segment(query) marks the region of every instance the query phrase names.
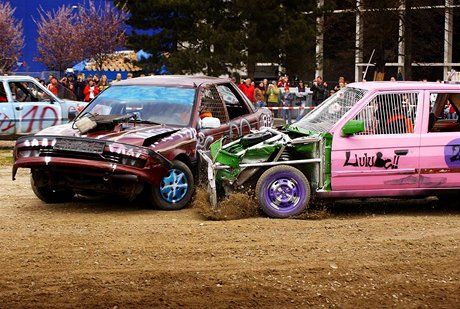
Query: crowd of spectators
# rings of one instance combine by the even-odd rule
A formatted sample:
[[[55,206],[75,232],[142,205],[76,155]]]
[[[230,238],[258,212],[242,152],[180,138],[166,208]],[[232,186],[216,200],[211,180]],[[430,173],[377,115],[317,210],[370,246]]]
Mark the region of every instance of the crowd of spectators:
[[[299,110],[297,114],[296,120],[299,120],[309,110],[310,106],[317,106],[330,96],[342,88],[347,84],[344,77],[340,76],[337,83],[333,87],[329,87],[328,83],[324,81],[321,76],[317,76],[309,85],[302,80],[297,80],[293,82],[294,86],[290,83],[288,75],[284,75],[275,80],[269,82],[267,78],[256,82],[250,78],[242,79],[238,85],[239,89],[243,92],[256,107],[267,107],[273,109],[274,118],[283,118],[288,125],[292,122],[292,112],[291,107],[297,106]],[[287,107],[280,110],[277,110],[281,107]],[[306,100],[309,95],[311,100]]]
[[[110,83],[105,73],[99,76],[99,74],[89,75],[86,76],[82,73],[77,74],[71,73],[67,73],[65,76],[58,80],[58,78],[51,74],[48,77],[48,82],[37,77],[36,78],[40,83],[46,87],[55,95],[60,98],[65,99],[89,102],[101,92],[112,84],[122,80],[122,76],[119,72]],[[134,76],[129,72],[127,78],[131,78]]]

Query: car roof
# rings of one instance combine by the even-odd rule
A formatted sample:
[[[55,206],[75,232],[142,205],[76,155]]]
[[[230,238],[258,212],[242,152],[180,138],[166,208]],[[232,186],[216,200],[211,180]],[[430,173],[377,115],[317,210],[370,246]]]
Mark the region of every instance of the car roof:
[[[114,86],[137,85],[154,85],[171,86],[188,87],[193,88],[198,86],[202,84],[214,84],[227,83],[231,80],[227,78],[221,78],[206,76],[199,76],[177,75],[157,75],[155,76],[150,76],[140,77],[122,80],[111,85]]]
[[[357,82],[348,84],[347,87],[351,87],[365,89],[369,91],[379,91],[383,90],[385,91],[412,90],[460,90],[460,84],[452,83],[426,82],[420,81],[374,81],[370,82]]]
[[[5,80],[9,81],[22,80],[34,80],[35,78],[31,76],[19,75],[7,75],[5,76],[0,76],[0,81],[5,81]]]

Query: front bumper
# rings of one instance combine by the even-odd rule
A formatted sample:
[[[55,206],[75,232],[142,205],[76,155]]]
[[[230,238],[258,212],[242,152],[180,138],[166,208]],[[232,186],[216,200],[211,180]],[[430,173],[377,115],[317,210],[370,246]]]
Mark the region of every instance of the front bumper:
[[[51,170],[56,169],[61,171],[67,168],[74,171],[78,169],[82,175],[87,174],[101,174],[108,178],[123,175],[132,175],[157,187],[173,164],[160,154],[146,147],[138,146],[116,142],[76,137],[44,136],[35,135],[22,137],[17,140],[14,150],[14,163],[11,177],[15,179],[18,168],[26,168]]]

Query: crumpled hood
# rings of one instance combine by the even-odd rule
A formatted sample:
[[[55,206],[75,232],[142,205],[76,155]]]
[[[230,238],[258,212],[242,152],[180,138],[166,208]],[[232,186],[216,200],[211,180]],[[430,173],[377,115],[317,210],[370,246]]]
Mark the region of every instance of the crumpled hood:
[[[102,130],[94,129],[84,134],[80,134],[79,130],[73,128],[73,123],[67,123],[67,124],[50,127],[38,132],[37,135],[53,135],[79,137],[92,138],[102,140],[113,141],[140,146],[151,144],[166,136],[174,134],[174,133],[185,129],[185,128],[176,127],[165,125],[159,125],[126,123],[120,124],[115,126],[114,130],[100,129]]]

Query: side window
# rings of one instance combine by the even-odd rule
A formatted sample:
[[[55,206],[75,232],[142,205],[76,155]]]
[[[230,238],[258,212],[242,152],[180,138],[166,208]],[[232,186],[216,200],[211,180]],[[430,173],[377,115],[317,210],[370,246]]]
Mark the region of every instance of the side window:
[[[232,87],[225,85],[219,85],[217,88],[221,97],[223,99],[228,112],[229,118],[233,119],[247,114],[251,112],[247,109],[247,105],[239,99],[239,96],[236,91]]]
[[[459,117],[460,101],[460,93],[431,93],[430,96],[431,103],[430,108],[430,113],[428,119],[428,132],[455,132],[460,131]]]
[[[375,97],[355,116],[354,120],[363,120],[365,125],[365,131],[360,135],[389,134],[409,134],[414,132],[414,127],[416,122],[418,99],[418,93],[389,93],[385,94],[380,94]]]
[[[6,91],[5,90],[2,82],[0,82],[0,102],[5,102],[9,101],[7,99]]]
[[[9,84],[12,96],[15,102],[33,102],[44,101],[48,96],[37,86],[31,82],[10,82]]]
[[[49,96],[39,87],[35,84],[31,82],[26,82],[28,83],[24,83],[27,88],[31,94],[32,98],[32,101],[49,101]]]
[[[199,110],[200,115],[210,114],[210,116],[217,118],[223,123],[228,122],[227,112],[222,101],[218,91],[215,86],[212,85],[202,88],[202,93],[200,111]]]
[[[10,82],[9,85],[12,97],[13,97],[13,101],[18,102],[23,102],[30,101],[30,95],[28,90],[26,90],[26,87],[19,82]]]

